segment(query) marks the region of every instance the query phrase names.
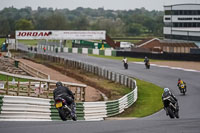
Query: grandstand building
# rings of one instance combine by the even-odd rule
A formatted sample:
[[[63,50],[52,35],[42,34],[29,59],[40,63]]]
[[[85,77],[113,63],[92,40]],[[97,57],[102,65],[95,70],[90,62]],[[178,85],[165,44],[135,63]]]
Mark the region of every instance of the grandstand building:
[[[200,42],[200,4],[175,4],[177,5],[172,5],[164,6],[164,10],[165,14],[163,18],[164,22],[164,27],[163,31],[165,39],[173,39],[180,40],[193,41]]]

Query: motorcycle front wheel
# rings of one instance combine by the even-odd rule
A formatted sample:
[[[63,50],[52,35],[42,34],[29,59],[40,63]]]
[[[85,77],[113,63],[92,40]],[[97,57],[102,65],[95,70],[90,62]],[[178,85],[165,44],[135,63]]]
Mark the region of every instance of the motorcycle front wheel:
[[[179,114],[177,110],[175,113],[175,117],[178,118],[179,118]]]
[[[174,118],[174,114],[170,107],[167,107],[167,110],[170,118],[173,119]]]

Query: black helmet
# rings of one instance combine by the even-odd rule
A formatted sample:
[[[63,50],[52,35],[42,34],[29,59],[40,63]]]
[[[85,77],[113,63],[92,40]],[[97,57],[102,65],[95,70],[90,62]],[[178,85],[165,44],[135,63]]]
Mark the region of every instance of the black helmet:
[[[56,85],[56,87],[63,86],[61,82],[57,82]]]

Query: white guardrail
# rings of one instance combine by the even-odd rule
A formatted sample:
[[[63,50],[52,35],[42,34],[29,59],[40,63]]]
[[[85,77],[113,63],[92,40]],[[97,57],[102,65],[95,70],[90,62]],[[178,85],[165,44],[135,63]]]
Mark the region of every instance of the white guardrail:
[[[54,106],[53,100],[48,99],[38,98],[19,96],[10,96],[4,95],[6,96],[0,96],[0,121],[8,120],[13,121],[43,121],[60,120],[58,113]],[[79,120],[85,120],[89,121],[96,120],[104,120],[104,118],[112,116],[118,114],[122,112],[127,108],[129,107],[136,101],[137,97],[137,86],[134,90],[121,98],[117,100],[110,101],[96,102],[79,102],[77,103],[76,112],[78,119]]]

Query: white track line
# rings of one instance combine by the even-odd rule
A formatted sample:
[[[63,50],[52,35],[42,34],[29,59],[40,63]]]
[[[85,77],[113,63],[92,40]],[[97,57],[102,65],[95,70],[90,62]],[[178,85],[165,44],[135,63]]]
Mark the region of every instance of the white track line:
[[[200,72],[200,71],[191,69],[187,69],[178,67],[174,67],[162,65],[152,64],[150,65],[153,66],[160,67],[173,69],[186,71],[193,72]],[[139,64],[143,64],[144,66],[144,62],[133,62],[131,63]]]

